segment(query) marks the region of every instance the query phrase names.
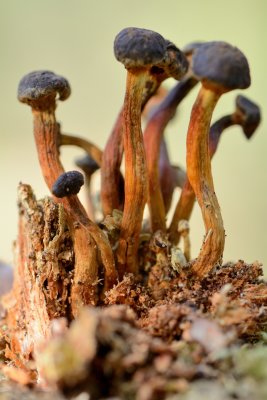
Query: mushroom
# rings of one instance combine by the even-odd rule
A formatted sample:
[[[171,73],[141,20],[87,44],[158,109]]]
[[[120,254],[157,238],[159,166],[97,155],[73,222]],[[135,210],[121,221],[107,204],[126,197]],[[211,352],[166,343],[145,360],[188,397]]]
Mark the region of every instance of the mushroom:
[[[167,174],[171,176],[168,178],[174,182],[174,178],[172,175],[172,169],[170,163],[167,171],[166,149],[162,144],[162,140],[165,128],[175,114],[177,107],[186,96],[196,85],[198,81],[192,72],[189,63],[189,69],[187,73],[177,85],[173,87],[158,107],[152,112],[145,129],[144,134],[144,140],[146,152],[148,169],[149,191],[148,201],[152,231],[161,230],[166,231],[166,214],[169,209],[172,197],[174,186],[166,184]],[[203,44],[199,42],[194,42],[187,46],[183,51],[189,62],[195,50]],[[164,172],[160,172],[163,165],[164,167]]]
[[[76,146],[81,148],[87,153],[88,157],[98,165],[99,169],[102,165],[103,152],[98,146],[84,138],[67,133],[62,133],[61,130],[60,124],[58,124],[59,133],[58,136],[58,145],[60,146],[67,145]],[[118,171],[118,177],[117,175],[118,183],[118,190],[116,186],[115,192],[119,194],[119,201],[120,205],[123,205],[124,197],[124,180],[122,175],[120,171]],[[88,207],[89,217],[94,219],[92,212],[93,212],[92,208],[89,200]],[[107,183],[109,187],[110,183]],[[104,205],[105,207],[105,202]]]
[[[227,128],[234,125],[240,125],[246,138],[251,138],[259,124],[261,119],[259,107],[247,98],[240,95],[236,99],[236,110],[232,113],[221,118],[212,125],[209,132],[209,155],[211,159],[214,155],[218,146],[219,140],[223,131]],[[180,234],[177,228],[179,224],[179,221],[184,219],[189,220],[192,212],[195,201],[195,193],[187,177],[186,178],[178,203],[177,203],[169,229],[170,238],[173,244],[177,244],[180,238]]]
[[[54,183],[51,189],[52,194],[58,198],[69,197],[67,196],[75,195],[79,193],[80,189],[84,184],[84,178],[82,174],[80,172],[76,171],[70,171],[64,173],[60,175],[56,181]]]
[[[76,160],[75,162],[78,167],[84,171],[85,175],[86,198],[87,202],[87,213],[90,219],[94,221],[95,221],[95,213],[91,192],[91,180],[93,175],[100,167],[99,165],[90,155],[86,154],[85,156]]]
[[[101,196],[104,214],[111,214],[113,209],[117,208],[121,208],[122,204],[121,197],[122,193],[121,186],[120,168],[123,154],[123,135],[122,131],[123,123],[123,108],[118,117],[104,150],[101,171]],[[156,66],[147,69],[147,74],[143,86],[141,106],[142,111],[149,100],[157,91],[162,82],[169,77],[173,77],[180,80],[181,72],[177,73],[177,63],[181,63],[181,70],[187,70],[187,64],[180,52],[172,43],[163,39],[161,35],[157,35],[160,37],[160,43],[158,47],[158,57],[163,49],[167,50],[168,54],[166,60],[166,65]],[[134,35],[138,35],[142,31],[153,32],[136,28],[127,28],[122,31],[124,34],[123,40],[129,40],[129,46],[124,50],[135,52],[135,46],[140,36],[137,36],[136,43],[134,43]],[[138,49],[134,56],[138,56]],[[144,40],[143,45],[147,45]],[[128,37],[125,33],[129,33]]]
[[[108,242],[105,236],[98,226],[89,220],[83,207],[76,195],[72,195],[61,199],[55,197],[55,201],[62,203],[66,212],[74,245],[75,259],[75,266],[74,279],[72,287],[71,299],[72,311],[75,317],[83,304],[95,304],[97,300],[96,283],[98,276],[98,268],[97,253],[95,241],[100,250],[102,261],[105,268],[105,288],[110,288],[116,281],[117,276],[112,251]],[[58,141],[58,125],[55,117],[56,99],[63,100],[67,99],[70,94],[70,87],[68,81],[64,78],[49,71],[35,71],[28,74],[21,79],[18,89],[18,99],[23,103],[30,105],[32,109],[34,120],[34,135],[40,164],[45,181],[50,191],[58,177],[65,172],[59,158]]]
[[[186,158],[188,179],[192,186],[201,209],[203,220],[205,225],[206,235],[200,252],[192,267],[194,272],[202,279],[216,264],[221,264],[225,240],[225,233],[219,205],[214,189],[208,143],[210,123],[213,111],[221,95],[233,89],[246,89],[250,84],[250,76],[248,63],[246,58],[240,50],[224,42],[215,41],[202,44],[194,53],[192,57],[192,70],[196,77],[202,82],[202,86],[192,109],[190,121],[187,136],[187,154]]]
[[[123,138],[125,158],[125,201],[119,242],[117,252],[117,256],[120,276],[125,272],[137,272],[137,252],[144,208],[147,198],[147,176],[145,156],[141,126],[141,111],[143,94],[148,77],[153,72],[154,74],[168,71],[178,79],[186,72],[187,66],[186,60],[178,49],[173,45],[168,42],[159,34],[150,30],[135,28],[125,28],[115,37],[114,48],[115,56],[118,61],[122,62],[127,70],[127,79],[126,90],[123,113]]]

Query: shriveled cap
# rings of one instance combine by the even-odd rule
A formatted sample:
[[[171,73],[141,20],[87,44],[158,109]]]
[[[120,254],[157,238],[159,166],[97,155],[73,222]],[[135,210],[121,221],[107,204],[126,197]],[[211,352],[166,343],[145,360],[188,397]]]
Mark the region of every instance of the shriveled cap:
[[[245,136],[249,139],[250,139],[254,132],[257,128],[260,122],[261,118],[261,114],[259,106],[247,98],[247,97],[240,95],[236,97],[236,103],[237,113],[239,117],[241,120],[241,122]]]
[[[132,68],[141,67],[153,64],[156,64],[162,60],[165,54],[166,48],[166,41],[161,35],[151,30],[143,29],[132,27],[128,27],[119,32],[114,41],[114,53],[117,60],[124,64],[126,68]]]
[[[82,174],[78,171],[70,171],[64,173],[60,175],[53,185],[52,189],[51,190],[54,196],[61,198],[77,194],[80,190],[81,186],[85,185],[84,184],[84,178]]]
[[[237,48],[225,42],[219,41],[210,42],[204,43],[195,50],[192,57],[192,68],[193,72],[197,78],[202,81],[204,85],[214,85],[218,87],[223,91],[227,91],[235,89],[244,89],[250,86],[250,74],[248,62],[243,53]]]
[[[167,40],[166,41],[166,52],[164,57],[162,61],[158,64],[158,68],[160,68],[163,70],[167,77],[172,77],[175,79],[179,80],[184,76],[188,69],[189,64],[187,59],[183,52],[178,48],[171,42]]]
[[[50,107],[54,103],[57,96],[63,101],[68,98],[71,92],[70,86],[68,82],[65,78],[54,73],[50,71],[40,70],[42,71],[34,71],[24,76],[19,83],[18,90],[18,100],[24,103],[29,104],[32,108],[37,109],[45,109]]]
[[[122,30],[116,37],[114,43],[114,51],[116,59],[122,63],[123,63],[126,69],[143,68],[151,69],[151,74],[166,74],[166,77],[172,76],[176,79],[180,79],[186,72],[188,67],[188,63],[184,55],[173,43],[168,40],[166,40],[158,33],[150,30],[131,27]]]
[[[91,175],[100,168],[99,164],[88,154],[87,155],[81,158],[75,160],[75,164],[84,171],[87,175]]]

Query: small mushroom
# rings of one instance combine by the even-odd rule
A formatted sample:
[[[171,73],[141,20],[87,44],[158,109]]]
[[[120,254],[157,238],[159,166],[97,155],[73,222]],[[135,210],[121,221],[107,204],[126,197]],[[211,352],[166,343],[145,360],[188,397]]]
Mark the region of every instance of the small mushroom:
[[[261,118],[260,108],[253,102],[244,96],[240,95],[236,97],[235,106],[236,104],[236,110],[231,114],[225,116],[221,118],[213,124],[210,130],[209,137],[209,149],[210,157],[212,158],[216,151],[222,133],[225,129],[234,125],[241,125],[245,137],[249,139],[252,137],[260,122]]]
[[[243,96],[239,95],[236,99],[236,110],[232,113],[221,118],[212,125],[209,132],[209,155],[211,160],[217,149],[222,132],[229,127],[236,125],[241,125],[244,134],[247,138],[251,138],[260,122],[261,116],[259,107],[254,102]],[[180,238],[180,234],[177,228],[179,224],[179,221],[184,219],[189,220],[195,203],[195,196],[194,191],[187,177],[186,177],[185,182],[171,222],[169,229],[170,236],[172,243],[178,244]]]
[[[101,169],[101,196],[104,214],[111,214],[112,210],[121,208],[123,203],[121,197],[123,193],[120,172],[120,168],[124,151],[122,129],[123,121],[123,108],[119,115],[103,152],[103,161]],[[162,65],[154,65],[149,68],[148,65],[150,62],[149,58],[144,61],[147,66],[147,72],[142,92],[141,110],[143,110],[148,101],[157,91],[162,82],[169,77],[173,77],[180,80],[182,70],[185,72],[187,68],[187,63],[180,51],[171,42],[164,39],[161,35],[157,34],[159,39],[157,48],[153,49],[157,52],[158,59],[165,50],[165,57]],[[124,52],[131,52],[131,58],[133,55],[135,61],[139,57],[138,53],[140,49],[139,41],[140,37],[144,48],[150,46],[152,37],[155,32],[136,28],[126,28],[117,36],[117,47],[121,46],[121,50],[117,52],[118,57]],[[147,33],[146,39],[141,38],[142,31]],[[126,68],[130,67],[131,63],[127,63]],[[180,64],[179,72],[176,64]]]
[[[69,197],[67,196],[75,195],[79,193],[80,189],[84,184],[84,178],[82,174],[80,172],[76,171],[70,171],[64,173],[58,177],[58,178],[54,183],[51,189],[52,194],[58,198]]]
[[[194,191],[201,210],[206,232],[206,236],[200,251],[199,255],[193,264],[193,271],[201,278],[205,276],[215,265],[221,263],[223,254],[225,239],[225,233],[219,205],[214,188],[211,170],[208,141],[210,123],[213,111],[221,95],[233,89],[246,89],[250,84],[250,76],[248,63],[246,58],[242,52],[238,49],[225,42],[209,42],[201,45],[194,53],[192,57],[192,70],[196,77],[202,82],[202,86],[193,107],[190,120],[187,136],[187,174]]]
[[[148,77],[152,72],[156,74],[167,71],[178,79],[186,72],[187,66],[186,60],[178,49],[168,42],[159,34],[150,30],[135,28],[126,28],[115,37],[114,48],[115,55],[118,61],[122,62],[127,70],[127,80],[123,116],[123,130],[125,161],[125,201],[117,254],[120,275],[122,276],[124,272],[136,272],[138,267],[137,258],[137,252],[144,208],[147,200],[147,174],[145,156],[141,126],[141,111],[143,94]]]
[[[45,181],[51,192],[55,181],[65,172],[59,158],[58,141],[58,124],[55,117],[56,99],[63,100],[67,99],[70,94],[70,87],[68,81],[64,78],[49,71],[35,71],[28,74],[21,79],[18,89],[18,99],[23,103],[30,105],[32,109],[34,120],[34,135],[40,164]],[[97,253],[95,243],[98,245],[106,272],[105,281],[105,288],[109,288],[115,283],[117,276],[112,251],[105,236],[98,226],[89,220],[84,209],[77,196],[73,195],[59,199],[55,196],[55,200],[62,203],[67,215],[74,244],[75,260],[75,270],[71,296],[72,308],[73,315],[77,315],[81,306],[85,304],[95,304],[97,300],[96,286],[95,283],[98,278],[98,270]]]

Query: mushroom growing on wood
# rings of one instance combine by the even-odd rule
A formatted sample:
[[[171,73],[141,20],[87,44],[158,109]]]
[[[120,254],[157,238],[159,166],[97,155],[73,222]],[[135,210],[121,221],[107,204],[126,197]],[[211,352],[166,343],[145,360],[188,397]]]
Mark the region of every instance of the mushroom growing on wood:
[[[101,196],[103,207],[104,215],[111,214],[113,209],[117,208],[121,208],[121,190],[117,189],[121,187],[120,169],[123,153],[123,139],[122,135],[123,125],[123,108],[117,119],[111,134],[109,138],[103,153],[103,158],[101,170]],[[181,75],[185,73],[187,68],[187,63],[181,52],[169,41],[165,40],[161,35],[157,34],[160,39],[158,47],[158,51],[165,51],[165,58],[162,65],[151,65],[147,69],[146,77],[143,85],[141,105],[141,110],[143,110],[148,101],[157,91],[162,82],[169,77],[173,77],[180,80]],[[135,46],[138,40],[133,41],[133,36],[140,37],[140,31],[153,32],[136,28],[125,28],[122,32],[129,33],[128,37],[124,37],[125,41],[129,39],[129,45],[127,51],[136,52]],[[148,44],[143,41],[144,47]],[[136,56],[139,51],[137,49]]]
[[[127,80],[123,116],[123,138],[125,158],[125,201],[119,243],[117,253],[120,276],[125,272],[137,272],[137,252],[144,208],[147,198],[147,175],[145,155],[141,125],[141,111],[143,94],[148,77],[152,70],[154,74],[167,70],[171,73],[178,79],[183,76],[187,69],[187,62],[185,58],[177,48],[168,42],[159,34],[150,30],[134,28],[126,28],[115,37],[114,48],[115,55],[118,61],[122,62],[127,70]]]
[[[194,105],[191,114],[187,137],[187,154],[186,158],[188,179],[193,188],[198,202],[200,206],[205,226],[206,234],[202,247],[199,254],[192,267],[194,271],[201,279],[216,265],[221,263],[223,254],[225,239],[225,233],[219,205],[214,189],[209,152],[208,140],[210,123],[213,111],[221,95],[233,89],[246,89],[250,84],[250,76],[248,63],[246,58],[242,52],[238,49],[225,42],[209,42],[201,45],[194,53],[192,57],[192,70],[196,77],[203,83]]]
[[[246,138],[250,139],[260,123],[261,116],[259,107],[247,98],[240,95],[236,99],[236,110],[232,113],[221,118],[211,126],[209,134],[209,155],[211,159],[216,152],[222,132],[229,127],[235,125],[240,125]],[[191,185],[187,177],[186,179],[170,225],[169,232],[172,243],[177,244],[180,238],[180,234],[178,230],[179,221],[184,219],[189,220],[195,203],[195,194]]]
[[[116,282],[117,276],[112,251],[108,242],[104,234],[93,222],[89,220],[83,207],[76,195],[72,195],[61,199],[55,198],[56,201],[62,203],[66,212],[74,245],[75,259],[75,266],[74,279],[72,287],[71,302],[73,315],[77,315],[81,306],[85,304],[96,304],[97,300],[97,295],[96,282],[98,278],[98,267],[96,243],[100,250],[102,261],[106,271],[105,282],[105,287],[109,288]],[[45,181],[50,191],[58,177],[65,172],[59,158],[58,141],[58,125],[55,117],[56,99],[64,100],[68,98],[70,94],[70,87],[68,81],[64,78],[49,71],[34,71],[23,77],[19,83],[18,92],[18,99],[23,103],[30,105],[32,109],[34,120],[34,135],[40,164]]]
[[[58,198],[69,197],[67,196],[75,195],[79,193],[80,189],[84,184],[84,178],[82,174],[80,172],[76,171],[70,171],[64,173],[58,177],[58,178],[54,183],[51,189],[52,194]]]

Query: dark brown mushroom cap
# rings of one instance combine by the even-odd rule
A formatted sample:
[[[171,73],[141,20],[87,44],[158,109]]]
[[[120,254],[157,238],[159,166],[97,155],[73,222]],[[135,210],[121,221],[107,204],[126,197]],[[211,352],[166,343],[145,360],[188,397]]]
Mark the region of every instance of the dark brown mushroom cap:
[[[237,112],[240,116],[242,120],[242,123],[243,131],[245,135],[249,140],[258,126],[260,122],[261,118],[261,114],[259,106],[244,96],[240,95],[236,97],[236,104]]]
[[[75,160],[75,164],[84,171],[87,175],[91,175],[100,168],[99,164],[88,154],[87,155],[81,158]]]
[[[19,83],[18,90],[18,99],[20,102],[28,104],[35,109],[39,109],[40,108],[44,109],[54,103],[57,96],[63,101],[68,98],[71,92],[70,86],[68,82],[65,78],[54,73],[50,71],[34,71],[24,76]]]
[[[248,61],[242,52],[237,48],[227,43],[219,41],[210,42],[204,43],[195,50],[192,57],[192,68],[193,72],[197,78],[202,81],[204,85],[214,85],[220,88],[220,90],[225,91],[236,89],[244,89],[250,86],[250,75]]]
[[[127,69],[132,68],[136,68],[156,64],[161,61],[164,57],[166,49],[166,41],[161,35],[151,30],[143,29],[132,27],[128,27],[119,32],[114,41],[114,53],[117,60],[124,64]]]
[[[166,75],[166,76],[171,77],[178,80],[184,76],[188,69],[189,64],[187,59],[183,52],[178,48],[170,41],[166,40],[166,52],[164,57],[162,61],[158,63],[157,68],[162,69]],[[153,73],[153,66],[151,71]]]
[[[84,178],[82,174],[78,171],[70,171],[64,173],[60,175],[53,185],[52,189],[51,190],[53,195],[59,198],[61,198],[77,194],[80,190],[81,186],[85,185],[84,184]]]
[[[165,75],[165,78],[172,77],[179,80],[187,71],[188,67],[188,62],[185,56],[173,43],[168,40],[166,40],[159,34],[150,30],[130,27],[132,28],[124,28],[116,37],[114,43],[114,53],[117,60],[123,63],[126,69],[145,68],[149,69],[152,75],[157,75],[161,74]]]

